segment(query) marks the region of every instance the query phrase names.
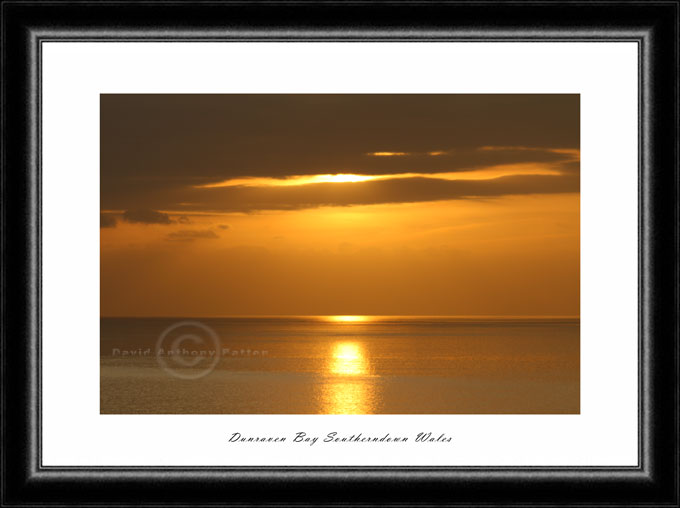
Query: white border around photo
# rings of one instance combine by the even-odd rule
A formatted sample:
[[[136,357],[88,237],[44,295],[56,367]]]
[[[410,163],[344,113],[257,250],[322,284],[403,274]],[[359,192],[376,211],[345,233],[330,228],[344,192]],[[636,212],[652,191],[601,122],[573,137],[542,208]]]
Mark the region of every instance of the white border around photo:
[[[638,47],[637,43],[43,43],[42,98],[42,297],[42,459],[45,466],[218,465],[629,466],[638,464]],[[578,93],[581,98],[581,415],[99,415],[99,95],[104,93]],[[254,435],[351,433],[357,430],[379,436],[386,434],[413,436],[420,431],[444,432],[454,439],[448,445],[413,443],[396,446],[360,443],[329,446],[303,446],[289,442],[273,444],[229,444],[229,434],[246,429]]]

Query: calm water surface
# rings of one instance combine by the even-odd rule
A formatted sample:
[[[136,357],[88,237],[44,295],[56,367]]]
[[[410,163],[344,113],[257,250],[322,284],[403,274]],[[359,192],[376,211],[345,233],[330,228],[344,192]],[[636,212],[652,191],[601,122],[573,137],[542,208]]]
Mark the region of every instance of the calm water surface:
[[[101,413],[212,414],[434,414],[579,413],[579,319],[371,317],[221,318],[101,318]]]

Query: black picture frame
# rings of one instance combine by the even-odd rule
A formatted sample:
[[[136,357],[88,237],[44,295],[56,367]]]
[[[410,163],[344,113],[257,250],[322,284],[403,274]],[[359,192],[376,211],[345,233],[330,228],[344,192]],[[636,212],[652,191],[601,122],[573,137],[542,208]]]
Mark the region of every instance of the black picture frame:
[[[85,1],[2,1],[2,506],[85,505],[214,505],[289,504],[498,505],[679,506],[678,389],[679,286],[678,57],[679,1],[554,1],[345,2]],[[639,332],[640,372],[639,394],[640,464],[636,467],[245,467],[45,467],[41,465],[41,148],[41,44],[46,41],[112,41],[548,41],[636,41],[639,49]]]

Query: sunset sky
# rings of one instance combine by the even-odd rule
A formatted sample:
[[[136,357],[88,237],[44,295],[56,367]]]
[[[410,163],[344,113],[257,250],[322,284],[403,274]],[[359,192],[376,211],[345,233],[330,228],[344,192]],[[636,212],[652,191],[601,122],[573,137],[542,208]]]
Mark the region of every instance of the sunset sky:
[[[374,315],[482,315],[579,316],[579,95],[101,95],[101,316]]]

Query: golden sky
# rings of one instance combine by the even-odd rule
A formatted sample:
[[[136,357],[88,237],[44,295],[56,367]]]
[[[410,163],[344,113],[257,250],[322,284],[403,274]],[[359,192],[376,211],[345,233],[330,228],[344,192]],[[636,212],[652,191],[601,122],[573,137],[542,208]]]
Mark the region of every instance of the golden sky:
[[[101,315],[112,316],[341,315],[579,315],[579,99],[578,95],[101,95]]]

